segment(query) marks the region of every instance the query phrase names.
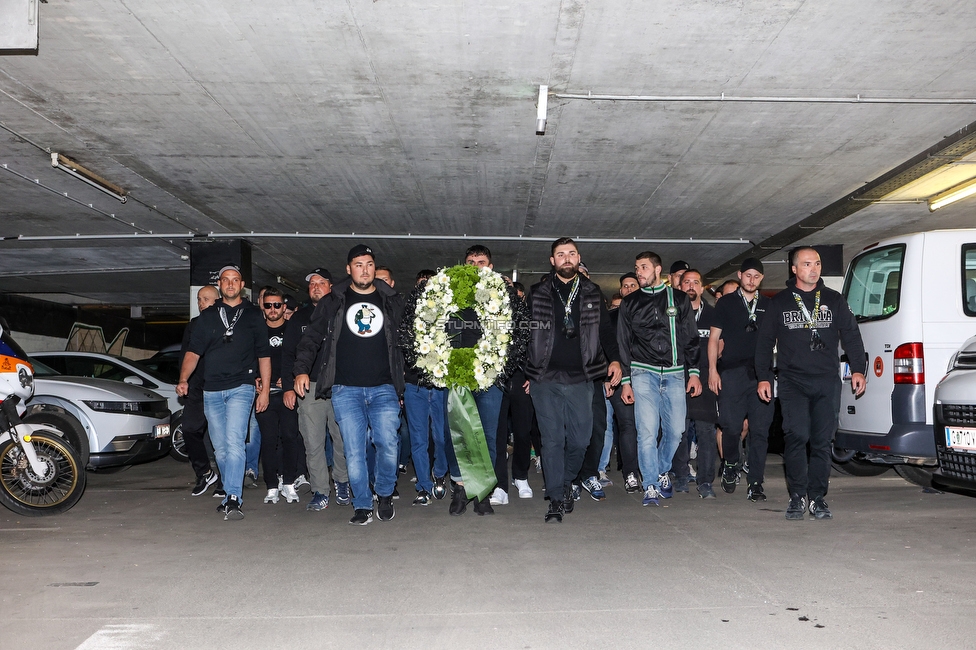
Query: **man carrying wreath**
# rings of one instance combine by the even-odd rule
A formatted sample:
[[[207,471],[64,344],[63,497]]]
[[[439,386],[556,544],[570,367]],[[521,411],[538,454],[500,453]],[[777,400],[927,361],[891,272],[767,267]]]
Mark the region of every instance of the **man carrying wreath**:
[[[591,435],[593,414],[593,382],[609,377],[610,384],[615,386],[621,381],[622,373],[615,336],[600,288],[579,272],[580,254],[572,238],[559,238],[552,244],[550,262],[555,271],[534,289],[532,297],[532,327],[526,374],[542,437],[542,458],[546,495],[550,502],[544,521],[561,523],[563,516],[574,508],[571,483],[580,471]]]

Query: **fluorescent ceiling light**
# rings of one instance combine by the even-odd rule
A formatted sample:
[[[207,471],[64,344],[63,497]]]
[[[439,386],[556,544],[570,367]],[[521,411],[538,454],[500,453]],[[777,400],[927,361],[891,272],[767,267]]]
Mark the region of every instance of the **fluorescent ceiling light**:
[[[546,130],[547,118],[548,85],[539,85],[539,94],[537,106],[537,124],[536,135],[544,135]]]
[[[931,197],[928,201],[930,211],[934,211],[940,208],[968,197],[976,194],[976,179],[971,180],[956,186],[944,192]]]
[[[95,188],[115,198],[124,204],[127,200],[126,191],[79,164],[75,161],[59,153],[51,152],[51,159],[52,167],[59,169]]]

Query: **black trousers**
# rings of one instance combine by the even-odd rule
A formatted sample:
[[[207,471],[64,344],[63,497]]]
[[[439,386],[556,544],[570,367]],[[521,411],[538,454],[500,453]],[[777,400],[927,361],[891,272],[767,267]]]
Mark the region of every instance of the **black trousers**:
[[[602,455],[605,442],[607,413],[603,379],[593,382],[592,410],[593,414],[591,437],[577,481],[581,482],[590,477],[598,476],[600,469],[599,462]]]
[[[511,474],[514,479],[527,480],[530,463],[530,450],[534,443],[537,450],[541,449],[541,438],[537,426],[533,426],[535,413],[530,395],[526,394],[524,387],[526,380],[524,373],[517,371],[510,380],[508,389],[503,396],[496,438],[496,458],[495,469],[498,486],[507,492],[509,483],[508,461],[506,455],[509,429],[512,433],[513,445]]]
[[[640,476],[638,458],[637,433],[634,404],[624,404],[620,396],[621,390],[619,386],[613,392],[610,400],[617,423],[618,433],[618,442],[617,447],[618,455],[622,465],[622,473],[624,477],[633,472],[639,478]]]
[[[831,467],[831,448],[838,424],[840,401],[841,380],[837,375],[798,377],[781,373],[779,378],[778,393],[783,416],[784,442],[784,461],[790,495],[807,496],[812,500],[826,495]],[[807,450],[808,443],[810,450],[808,459]]]
[[[751,377],[747,368],[741,367],[721,371],[722,388],[719,397],[719,424],[722,429],[722,444],[723,456],[726,463],[738,463],[740,454],[740,441],[743,428],[743,420],[748,418],[749,423],[748,446],[748,484],[763,483],[768,446],[768,436],[775,409],[772,402],[766,403],[759,399],[757,391],[758,380]]]
[[[541,431],[543,448],[542,462],[547,498],[553,501],[562,501],[564,497],[569,495],[572,480],[579,474],[592,432],[592,384],[588,382],[569,384],[532,381],[531,392]]]
[[[698,447],[696,484],[700,485],[713,483],[716,476],[716,464],[718,456],[718,450],[716,442],[716,424],[708,421],[687,419],[684,433],[673,458],[672,469],[677,480],[690,480],[689,464],[690,460],[690,445],[692,437],[697,437]]]
[[[198,391],[192,391],[184,398],[181,422],[181,428],[186,452],[195,475],[200,478],[206,475],[211,469],[210,460],[204,440],[207,429],[207,422],[204,412],[202,389]]]
[[[264,412],[255,414],[261,431],[261,460],[268,489],[276,488],[278,474],[282,475],[283,483],[293,483],[298,475],[299,453],[304,449],[298,445],[300,437],[297,411],[286,407],[283,402],[283,392],[270,394],[269,406]]]

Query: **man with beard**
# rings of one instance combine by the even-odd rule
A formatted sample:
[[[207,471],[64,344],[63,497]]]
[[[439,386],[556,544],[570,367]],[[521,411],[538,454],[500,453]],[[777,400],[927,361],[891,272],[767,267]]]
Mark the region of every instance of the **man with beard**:
[[[864,393],[866,363],[864,347],[855,317],[844,297],[839,293],[825,286],[821,278],[821,261],[817,250],[801,246],[791,254],[791,268],[795,277],[787,282],[787,288],[772,299],[767,316],[760,329],[756,346],[755,369],[759,380],[756,392],[765,403],[772,400],[772,359],[774,345],[778,345],[778,395],[782,408],[785,449],[784,458],[790,500],[785,517],[790,520],[803,520],[808,497],[811,515],[818,520],[831,519],[832,515],[825,500],[831,468],[831,448],[837,427],[842,383],[838,370],[838,344],[842,343],[851,367],[851,389],[856,396]]]
[[[658,506],[660,498],[671,498],[673,491],[668,471],[684,430],[686,411],[685,392],[695,398],[701,391],[699,376],[699,337],[690,302],[686,294],[676,291],[661,279],[662,263],[660,257],[654,253],[648,251],[637,254],[634,268],[642,289],[627,296],[619,308],[618,337],[624,372],[621,398],[624,403],[634,404],[638,437],[638,456],[644,492],[642,506]],[[663,434],[659,445],[657,441],[659,429]]]
[[[288,407],[284,402],[282,386],[282,349],[286,330],[285,307],[283,293],[272,286],[264,290],[262,306],[264,311],[269,345],[271,352],[271,380],[269,406],[265,411],[255,414],[262,432],[261,443],[261,458],[267,491],[264,503],[277,503],[280,495],[289,503],[297,502],[299,497],[294,484],[298,476],[299,428],[297,416],[292,407]]]
[[[740,287],[716,303],[715,321],[712,326],[708,348],[709,388],[719,396],[720,425],[722,429],[723,458],[722,487],[726,493],[734,493],[739,466],[740,438],[745,418],[749,421],[748,464],[748,499],[753,502],[766,500],[763,488],[764,473],[768,444],[768,434],[774,413],[773,404],[760,400],[756,390],[758,381],[755,370],[755,356],[759,330],[765,318],[770,300],[758,292],[763,278],[763,263],[757,259],[749,258],[742,262],[738,275]],[[720,341],[725,344],[720,351]]]
[[[219,509],[225,520],[240,520],[245,515],[241,509],[243,480],[245,465],[245,443],[252,408],[261,413],[268,407],[271,367],[266,325],[260,311],[242,297],[243,282],[239,267],[228,265],[219,271],[219,288],[223,298],[203,312],[192,334],[182,363],[176,391],[180,396],[187,396],[189,379],[202,357],[206,356],[204,372],[204,409],[215,454],[226,495]]]
[[[403,360],[397,340],[397,332],[403,309],[403,296],[383,282],[374,283],[375,263],[372,249],[360,243],[348,252],[346,272],[350,277],[337,285],[332,292],[319,301],[296,352],[294,389],[299,397],[304,397],[310,389],[310,373],[316,368],[315,361],[320,353],[324,357],[316,382],[315,398],[325,398],[331,389],[333,407],[343,442],[355,510],[349,524],[366,525],[373,519],[373,502],[367,465],[367,446],[371,443],[376,447],[374,488],[378,498],[377,517],[382,521],[390,521],[395,515],[393,496],[397,475],[397,430],[399,426],[400,399],[404,390]]]
[[[331,480],[335,481],[336,505],[345,506],[352,503],[343,444],[334,413],[330,391],[323,399],[316,398],[317,390],[316,382],[311,380],[307,395],[300,400],[294,390],[294,365],[298,344],[310,321],[315,308],[322,299],[332,292],[332,276],[328,269],[317,268],[306,275],[310,304],[298,310],[290,320],[286,329],[282,355],[282,386],[286,389],[283,398],[286,408],[298,410],[299,428],[304,445],[309,477],[313,494],[305,510],[320,511],[328,507],[331,484],[326,449],[327,442],[331,442],[333,463]],[[315,378],[319,376],[324,360],[323,350],[319,349],[309,376]]]
[[[692,434],[698,438],[698,456],[697,489],[702,499],[716,498],[711,486],[715,477],[717,449],[716,442],[716,424],[718,420],[717,397],[708,387],[708,368],[705,362],[715,310],[702,299],[704,290],[701,280],[701,273],[695,269],[688,269],[681,276],[681,289],[689,298],[698,330],[701,373],[700,378],[703,388],[702,393],[696,396],[687,395],[686,402],[687,413],[685,432],[673,458],[672,469],[675,476],[674,490],[678,492],[688,492],[690,479],[689,456]]]
[[[534,287],[531,304],[533,327],[529,346],[526,372],[542,435],[543,462],[546,496],[550,501],[545,522],[561,522],[564,514],[571,513],[575,507],[570,484],[580,471],[592,431],[593,383],[608,377],[612,386],[620,382],[621,374],[620,362],[612,357],[608,365],[605,352],[616,349],[608,312],[598,286],[579,274],[579,251],[572,238],[559,238],[552,244],[550,262],[554,270],[544,281]]]

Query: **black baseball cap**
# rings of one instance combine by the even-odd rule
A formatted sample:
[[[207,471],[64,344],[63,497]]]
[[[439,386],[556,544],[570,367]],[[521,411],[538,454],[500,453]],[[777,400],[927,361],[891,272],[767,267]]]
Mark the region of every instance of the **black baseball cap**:
[[[756,258],[751,257],[744,260],[741,264],[740,268],[740,272],[745,272],[749,270],[757,270],[760,274],[764,274],[764,267],[761,261]]]
[[[669,274],[673,274],[679,271],[683,271],[688,270],[690,266],[687,261],[679,260],[672,263],[670,269]]]
[[[632,272],[628,272],[620,276],[619,281],[622,286],[624,280],[629,278],[635,280],[639,285],[639,280],[636,274]]]
[[[305,280],[307,282],[311,281],[313,275],[317,275],[330,282],[334,281],[329,270],[324,268],[316,268],[310,272],[306,275]]]
[[[347,258],[347,263],[350,263],[354,259],[358,257],[368,255],[375,259],[373,252],[369,247],[363,244],[358,244],[349,251]]]

